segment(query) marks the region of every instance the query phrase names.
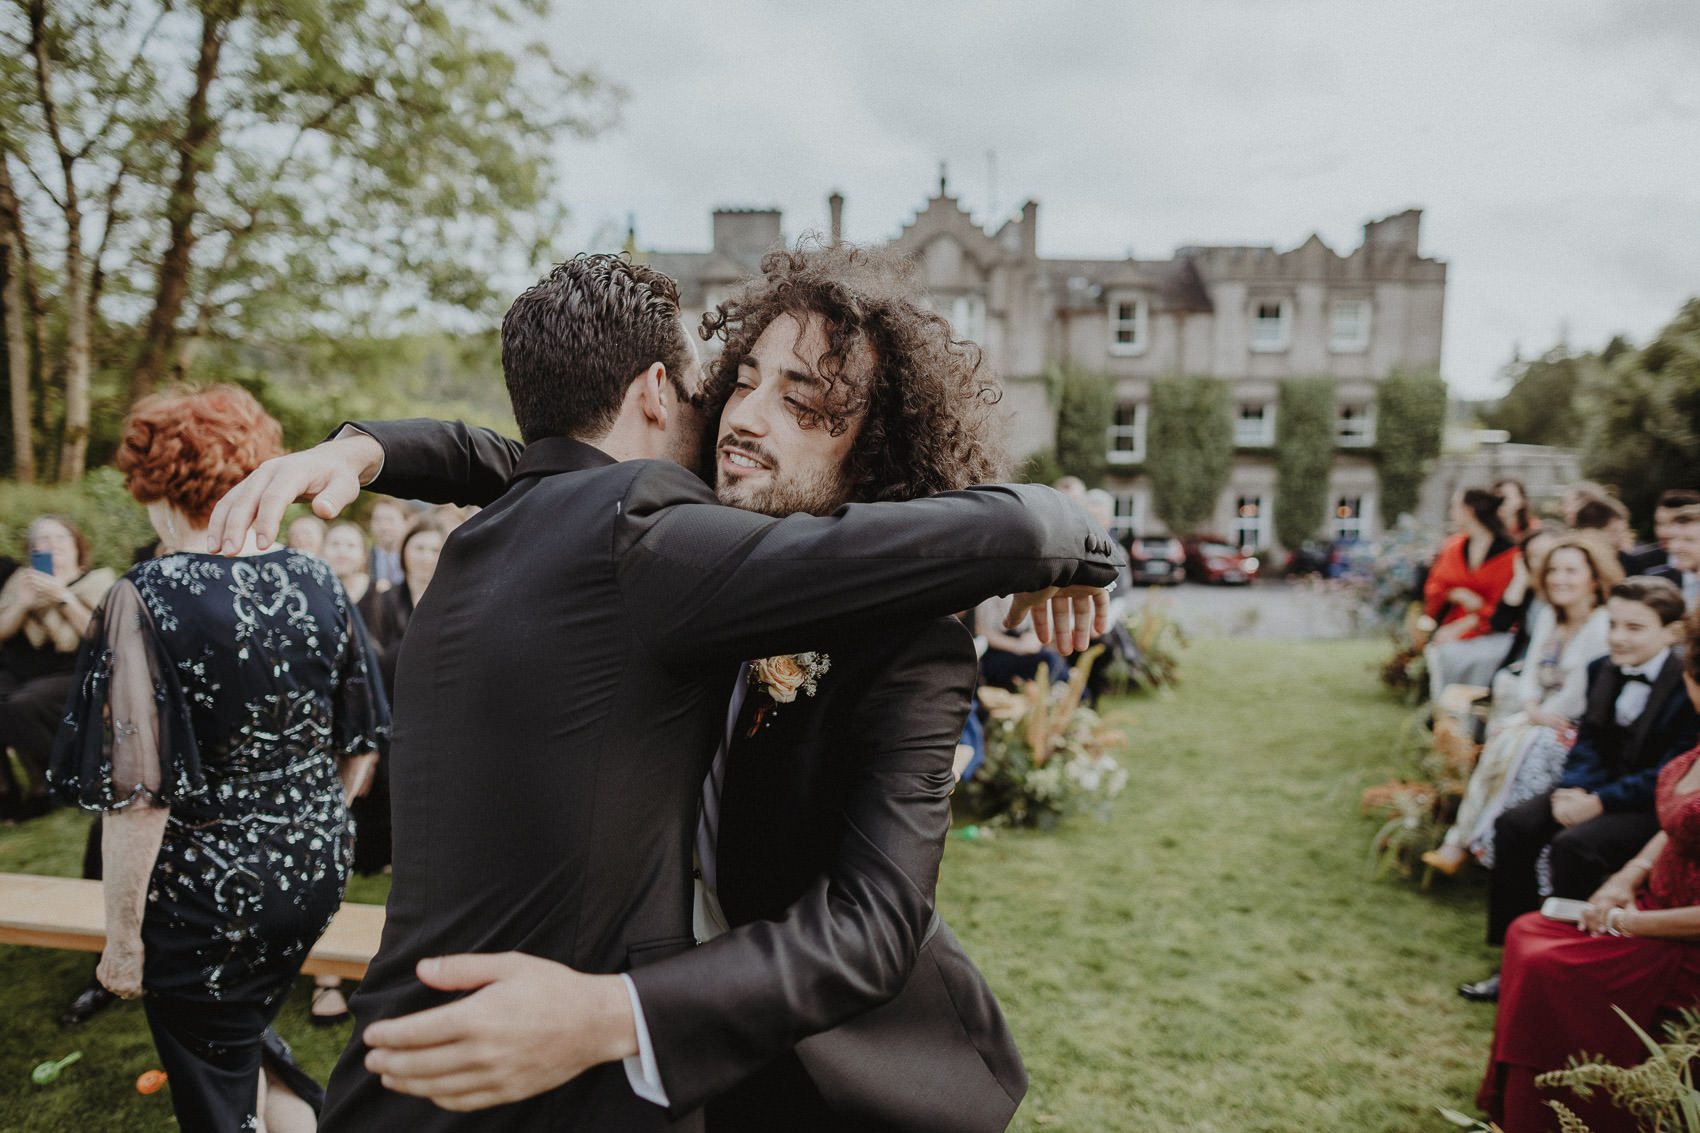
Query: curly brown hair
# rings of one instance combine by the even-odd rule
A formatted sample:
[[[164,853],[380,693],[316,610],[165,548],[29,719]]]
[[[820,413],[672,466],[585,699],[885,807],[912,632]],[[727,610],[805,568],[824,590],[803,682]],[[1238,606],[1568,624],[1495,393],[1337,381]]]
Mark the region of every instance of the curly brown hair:
[[[775,251],[762,258],[761,275],[745,285],[743,291],[704,316],[700,330],[703,339],[724,338],[724,350],[711,366],[701,397],[706,419],[713,428],[733,391],[741,363],[773,320],[788,314],[805,321],[812,313],[825,321],[828,346],[819,363],[827,391],[805,424],[840,436],[860,419],[860,427],[843,466],[852,501],[904,500],[994,480],[1001,476],[1006,462],[994,411],[1002,388],[984,366],[979,345],[953,337],[949,322],[930,309],[909,258],[846,244],[827,246],[800,243],[795,250]]]
[[[197,524],[205,524],[218,500],[261,463],[283,452],[280,425],[251,394],[237,386],[222,384],[199,390],[179,389],[150,395],[137,401],[123,423],[116,463],[132,496],[143,505],[164,498]]]

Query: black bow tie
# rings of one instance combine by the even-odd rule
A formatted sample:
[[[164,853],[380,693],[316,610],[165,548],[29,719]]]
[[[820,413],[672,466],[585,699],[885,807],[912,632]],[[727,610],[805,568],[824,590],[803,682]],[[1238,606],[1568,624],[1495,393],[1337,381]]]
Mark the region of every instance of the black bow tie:
[[[1646,673],[1640,672],[1621,672],[1624,683],[1638,682],[1649,685],[1653,682]]]

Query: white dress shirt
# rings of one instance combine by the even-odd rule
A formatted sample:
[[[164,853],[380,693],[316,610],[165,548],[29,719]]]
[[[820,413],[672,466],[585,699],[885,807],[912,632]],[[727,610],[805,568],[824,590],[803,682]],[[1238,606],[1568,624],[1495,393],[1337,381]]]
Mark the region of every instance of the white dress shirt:
[[[1631,674],[1644,676],[1646,681],[1626,681],[1615,703],[1615,720],[1620,727],[1631,727],[1644,711],[1650,697],[1651,686],[1650,682],[1656,680],[1671,652],[1668,646],[1645,664],[1637,666],[1621,666],[1621,670],[1626,676]]]

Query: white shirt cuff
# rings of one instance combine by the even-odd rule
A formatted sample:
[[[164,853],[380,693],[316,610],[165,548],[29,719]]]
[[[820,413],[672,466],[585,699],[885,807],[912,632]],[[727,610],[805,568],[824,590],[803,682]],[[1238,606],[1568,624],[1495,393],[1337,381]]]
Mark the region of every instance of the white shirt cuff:
[[[619,974],[629,996],[640,1053],[622,1059],[629,1085],[639,1098],[665,1108],[670,1104],[659,1074],[658,1065],[640,1000],[634,982],[627,974]]]
[[[372,435],[352,424],[344,424],[338,431],[333,440],[339,440],[351,436],[368,436]],[[383,465],[387,457],[387,453],[380,458],[378,467],[372,476],[361,482],[363,488],[381,475]]]

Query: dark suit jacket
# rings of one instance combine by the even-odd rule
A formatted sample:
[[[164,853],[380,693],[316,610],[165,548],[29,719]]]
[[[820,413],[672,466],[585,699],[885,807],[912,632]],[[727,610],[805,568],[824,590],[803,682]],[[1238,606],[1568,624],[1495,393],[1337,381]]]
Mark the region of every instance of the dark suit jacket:
[[[449,953],[520,950],[595,973],[631,970],[691,949],[690,860],[700,786],[724,720],[725,697],[741,659],[804,650],[865,628],[872,617],[911,623],[965,608],[991,593],[1109,581],[1118,565],[1115,548],[1083,511],[1047,488],[992,486],[907,503],[852,505],[830,518],[770,518],[719,506],[703,483],[676,465],[646,460],[617,464],[590,446],[556,437],[527,447],[508,488],[500,474],[453,496],[456,503],[496,501],[449,537],[431,587],[413,615],[398,667],[392,769],[396,864],[382,944],[353,1002],[358,1026],[441,1003],[412,973],[418,958]],[[387,1091],[361,1065],[365,1050],[356,1040],[333,1072],[320,1129],[647,1130],[696,1127],[634,1097],[618,1064],[603,1065],[538,1098],[463,1116]],[[508,459],[492,435],[434,421],[361,425],[385,444],[386,466],[374,489],[402,496],[442,497],[429,486],[477,484],[484,465]]]
[[[1025,1070],[993,995],[955,937],[934,913],[935,888],[949,824],[953,758],[978,673],[972,639],[959,621],[947,617],[921,627],[881,626],[860,638],[822,645],[832,662],[814,697],[774,706],[751,735],[741,726],[728,754],[721,804],[717,861],[719,898],[734,931],[693,951],[633,973],[669,1098],[682,1109],[727,1090],[772,1090],[775,1072],[805,1074],[836,1117],[854,1127],[949,1133],[993,1133],[1006,1127],[1026,1089]],[[717,1104],[740,1115],[735,1123],[716,1118],[717,1102],[709,1102],[710,1125],[750,1133],[806,1128],[807,1122],[774,1103],[758,1107],[768,1123],[757,1123],[748,1104],[734,1096]],[[776,1058],[782,1065],[741,1086],[738,1079]],[[759,689],[751,689],[747,705],[771,700]]]
[[[1577,738],[1567,759],[1560,786],[1586,789],[1598,796],[1607,812],[1652,811],[1658,771],[1674,757],[1693,748],[1700,737],[1700,719],[1688,697],[1682,679],[1683,653],[1673,648],[1652,685],[1646,707],[1626,733],[1615,726],[1615,705],[1624,683],[1619,669],[1606,656],[1589,664],[1588,705],[1578,726]]]

